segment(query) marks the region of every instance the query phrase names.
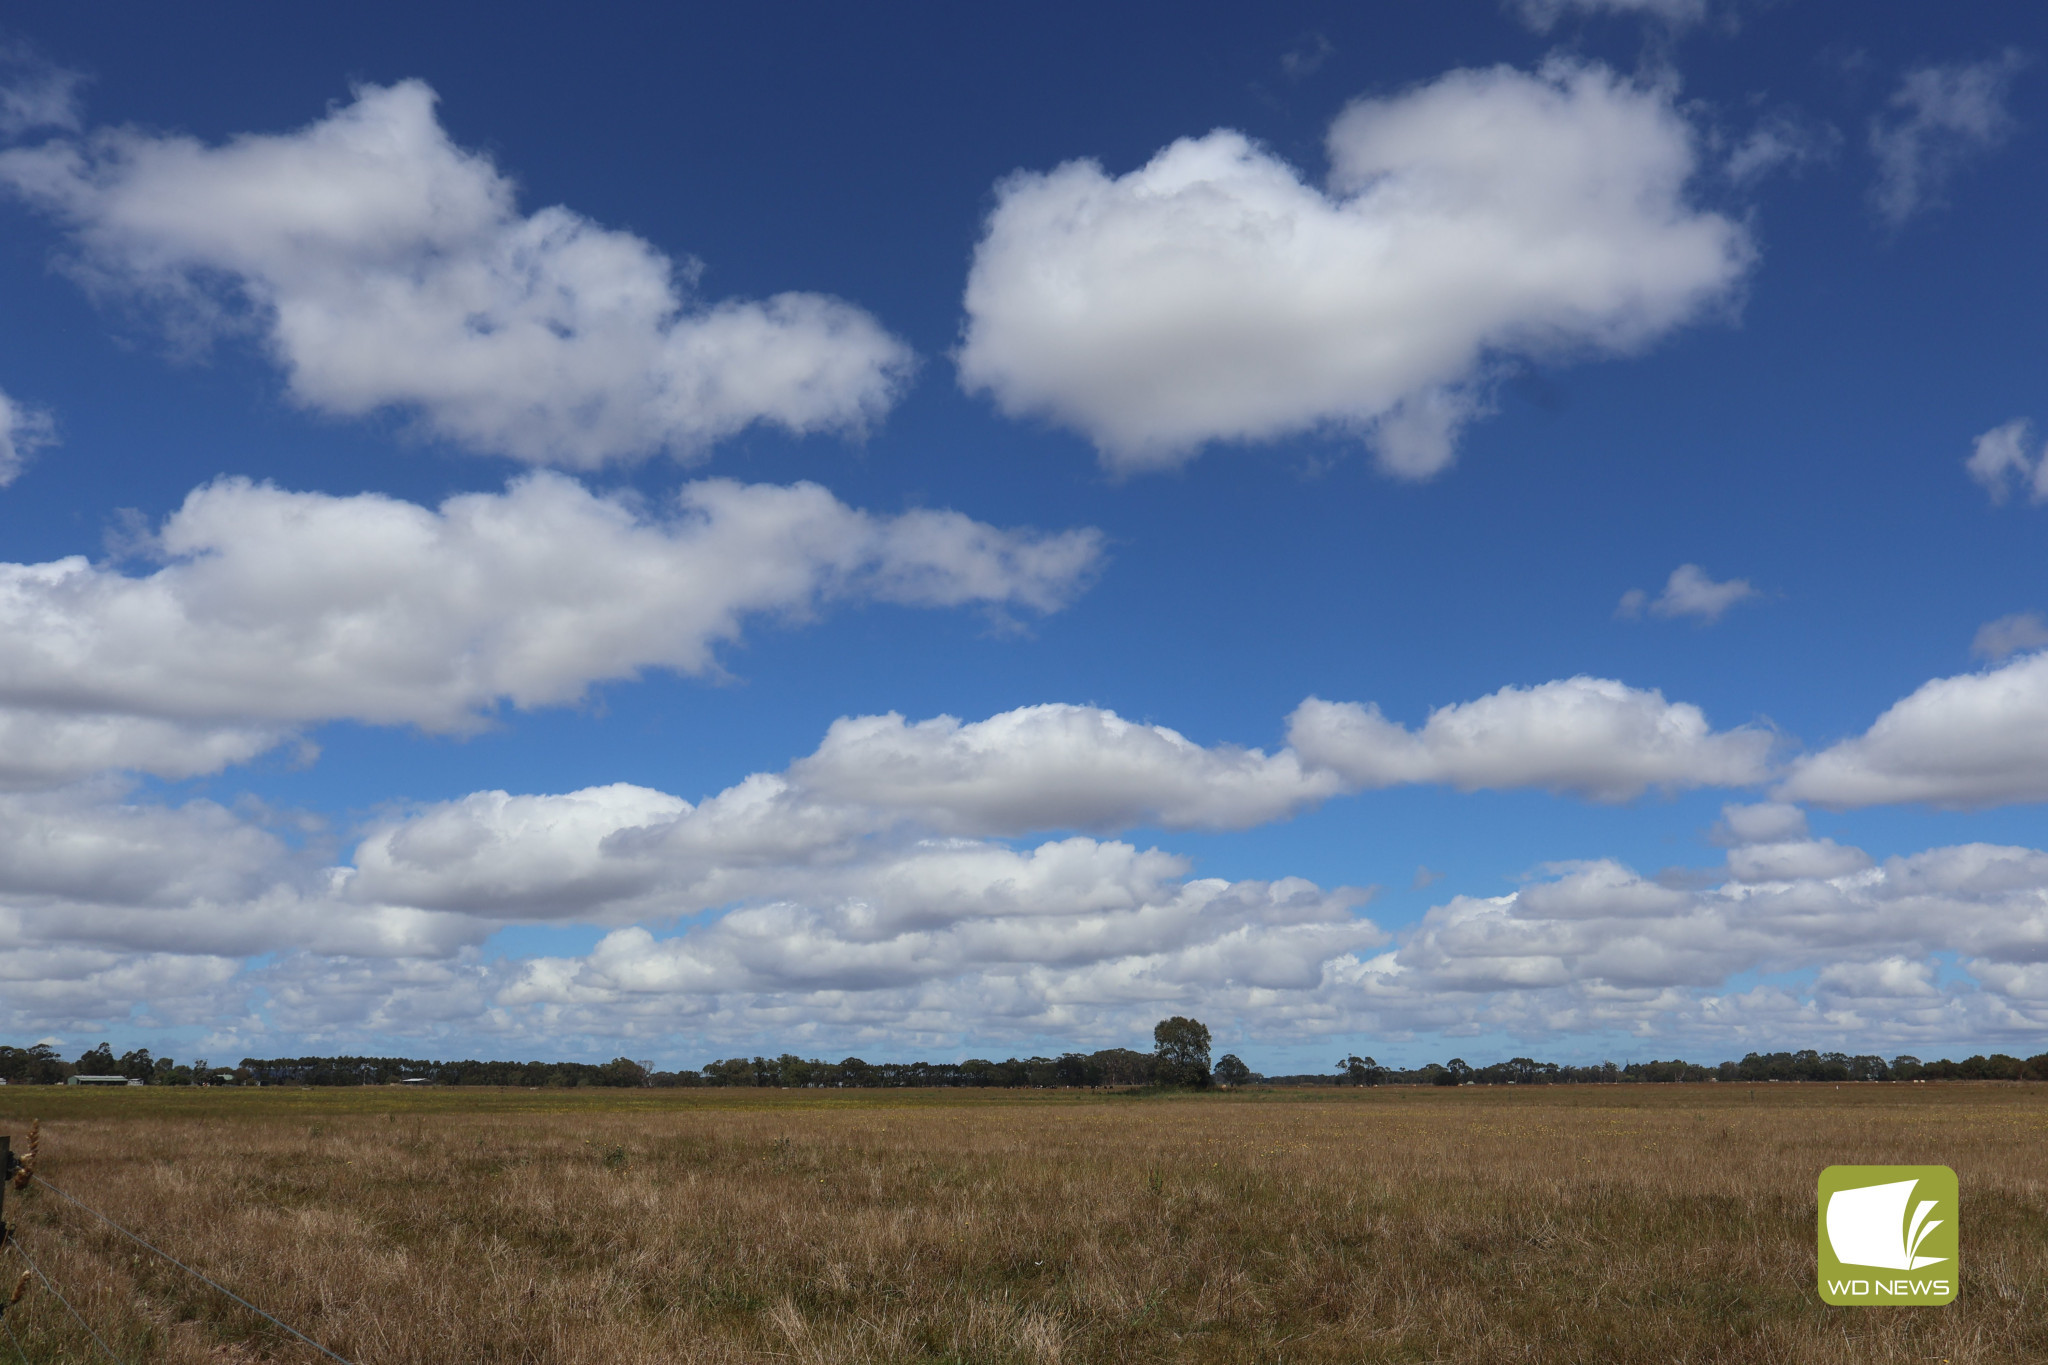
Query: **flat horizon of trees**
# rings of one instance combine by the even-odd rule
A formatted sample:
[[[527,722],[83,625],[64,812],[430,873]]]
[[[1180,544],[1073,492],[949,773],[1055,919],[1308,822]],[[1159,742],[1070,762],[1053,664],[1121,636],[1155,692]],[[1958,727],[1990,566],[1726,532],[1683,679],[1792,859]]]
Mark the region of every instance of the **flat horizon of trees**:
[[[105,1042],[67,1063],[50,1045],[0,1046],[0,1079],[12,1084],[61,1084],[74,1075],[118,1075],[156,1085],[378,1085],[414,1081],[453,1085],[547,1088],[601,1087],[916,1088],[1115,1088],[1274,1085],[1493,1085],[1980,1080],[2048,1080],[2048,1053],[2023,1059],[1998,1052],[1954,1061],[1813,1051],[1748,1053],[1741,1060],[1705,1065],[1680,1060],[1569,1065],[1518,1057],[1477,1068],[1458,1058],[1407,1069],[1383,1066],[1371,1057],[1346,1056],[1328,1073],[1266,1077],[1228,1053],[1210,1066],[1210,1032],[1197,1020],[1175,1016],[1156,1026],[1152,1053],[1117,1048],[995,1061],[976,1058],[955,1062],[868,1062],[855,1056],[832,1062],[790,1054],[726,1058],[695,1069],[657,1070],[650,1061],[620,1057],[605,1063],[436,1060],[358,1056],[244,1059],[236,1066],[214,1066],[203,1058],[188,1065],[138,1049],[116,1056]]]
[[[2048,1080],[2048,1053],[2024,1059],[2005,1054],[1975,1055],[1960,1062],[1944,1059],[1930,1063],[1904,1053],[1888,1061],[1878,1056],[1809,1050],[1746,1054],[1742,1059],[1710,1066],[1679,1060],[1572,1066],[1520,1057],[1476,1068],[1459,1058],[1411,1069],[1386,1068],[1369,1057],[1350,1056],[1336,1063],[1335,1076],[1311,1075],[1264,1078],[1268,1084],[1396,1085],[1668,1083],[1733,1082],[1908,1082],[1918,1080]]]

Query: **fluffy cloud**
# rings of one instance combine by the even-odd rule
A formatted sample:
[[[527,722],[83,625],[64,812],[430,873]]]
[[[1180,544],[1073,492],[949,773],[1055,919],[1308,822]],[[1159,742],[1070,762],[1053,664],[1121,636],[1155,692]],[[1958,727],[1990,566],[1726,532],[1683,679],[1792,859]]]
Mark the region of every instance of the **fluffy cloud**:
[[[612,1034],[646,1012],[675,1025],[718,1007],[788,995],[886,993],[1002,990],[1048,1019],[1047,991],[1078,1009],[1110,1001],[1141,1008],[1210,987],[1276,992],[1314,987],[1328,959],[1384,939],[1354,908],[1363,896],[1287,878],[1273,883],[1192,879],[1184,858],[1079,836],[1028,847],[877,829],[889,821],[807,804],[774,778],[758,777],[695,807],[657,792],[621,786],[536,798],[484,792],[372,830],[348,867],[328,868],[272,833],[205,801],[176,808],[132,804],[98,787],[0,797],[0,978],[33,965],[44,985],[8,999],[18,1027],[98,1023],[153,995],[117,996],[116,981],[147,993],[161,971],[180,963],[210,984],[212,1018],[234,1018],[252,991],[267,991],[280,1021],[303,1034],[333,1027],[418,1032],[446,1019],[489,1032],[494,1018],[529,1028],[566,1010],[613,1014]],[[590,959],[483,964],[476,947],[495,929],[520,920],[618,924]],[[636,922],[686,920],[714,906],[717,912],[676,936],[658,940]],[[283,952],[282,972],[234,975],[239,958]]]
[[[654,910],[688,914],[706,907],[705,895],[675,897],[673,888],[690,875],[662,862],[654,845],[694,811],[689,803],[667,794],[626,783],[556,795],[517,797],[501,791],[482,792],[416,812],[404,820],[374,828],[357,847],[348,890],[356,901],[400,903],[508,919],[583,917],[615,903],[643,898],[666,881],[672,894]],[[696,823],[715,823],[708,810]]]
[[[102,785],[0,797],[0,959],[40,984],[8,996],[18,1028],[85,1027],[142,1001],[186,1019],[256,1018],[296,1039],[445,1038],[449,1047],[608,1047],[614,1039],[828,1040],[948,1047],[965,1037],[1120,1037],[1174,1008],[1274,1041],[1347,1033],[1502,1031],[1532,1037],[1623,1031],[1719,1040],[1998,1038],[2048,1024],[2048,853],[1975,844],[1882,861],[1812,833],[1800,808],[1780,801],[1726,806],[1713,837],[1730,848],[1717,886],[1693,874],[1653,881],[1611,861],[1565,864],[1504,897],[1457,896],[1393,938],[1358,912],[1361,893],[1290,879],[1216,881],[1171,852],[1083,834],[1015,844],[1036,830],[1151,822],[1220,828],[1280,817],[1342,789],[1403,781],[1556,786],[1617,800],[1652,786],[1756,781],[1770,740],[1759,731],[1712,732],[1696,710],[1601,680],[1574,679],[1444,708],[1412,732],[1354,704],[1304,703],[1279,753],[1207,746],[1088,707],[1033,707],[975,722],[849,717],[783,773],[759,773],[699,802],[625,783],[554,795],[481,792],[376,821],[337,864],[329,840],[202,802],[156,807]],[[485,955],[492,933],[515,923],[598,926],[608,932],[590,953],[507,961]],[[1814,974],[1808,987],[1730,990],[1730,980],[1752,971]],[[1938,978],[1937,955],[1964,963],[1970,980]]]
[[[792,767],[791,778],[822,798],[888,807],[938,829],[971,834],[1052,828],[1112,829],[1147,823],[1175,827],[1239,828],[1284,818],[1343,789],[1343,779],[1328,769],[1310,770],[1292,750],[1272,755],[1228,745],[1205,748],[1164,727],[1134,724],[1100,708],[1063,705],[1026,707],[966,725],[949,716],[909,725],[897,714],[835,721],[817,752]]]
[[[1726,807],[1713,832],[1714,841],[1732,846],[1728,858],[1728,873],[1733,882],[1746,883],[1833,879],[1869,868],[1871,859],[1860,850],[1809,836],[1805,813],[1795,806],[1775,801]]]
[[[1835,865],[1742,874],[1703,891],[1661,885],[1609,860],[1565,865],[1505,897],[1455,897],[1391,942],[1338,897],[1305,883],[1182,881],[1176,858],[1073,838],[1022,851],[960,840],[928,847],[847,882],[859,892],[839,899],[765,900],[663,937],[637,925],[611,932],[590,954],[466,969],[458,963],[351,969],[347,1009],[382,1011],[439,972],[442,1007],[456,999],[509,1036],[673,1037],[912,1041],[1055,1034],[1090,1040],[1137,1030],[1165,1008],[1192,1011],[1252,1038],[1291,1042],[1325,1033],[1501,1031],[1532,1038],[1625,1031],[1735,1047],[1747,1039],[1781,1046],[1788,1035],[1870,1044],[2037,1037],[2048,1018],[2048,853],[1984,845],[1943,848],[1874,865],[1860,851],[1827,844]],[[1730,989],[1731,979],[1756,971],[1811,974],[1806,988]],[[328,998],[309,982],[320,965],[308,958],[286,969],[304,1009]],[[1970,979],[1939,980],[1937,954],[1963,961]]]
[[[895,713],[836,721],[815,753],[795,763],[781,780],[811,804],[874,809],[946,834],[1011,835],[1046,829],[1116,830],[1138,825],[1214,829],[1242,828],[1283,818],[1340,793],[1408,784],[1444,784],[1464,788],[1540,788],[1606,800],[1629,800],[1651,787],[1748,786],[1766,780],[1772,735],[1750,727],[1714,732],[1698,708],[1611,680],[1580,677],[1527,688],[1507,688],[1474,701],[1437,708],[1417,732],[1387,720],[1375,705],[1308,698],[1288,719],[1288,746],[1272,754],[1227,744],[1204,747],[1165,727],[1135,724],[1099,708],[1064,705],[1030,706],[967,724],[949,716],[911,724]]]
[[[2048,1017],[2048,852],[1971,844],[1882,861],[1810,834],[1798,809],[1773,803],[1727,808],[1720,833],[1733,846],[1721,885],[1652,881],[1611,860],[1562,865],[1503,897],[1454,897],[1393,938],[1358,913],[1359,894],[1290,878],[1230,882],[1193,876],[1183,857],[1080,835],[1024,847],[909,828],[890,812],[814,799],[783,775],[758,775],[697,805],[628,785],[544,797],[481,793],[377,826],[338,870],[250,819],[200,801],[176,809],[134,804],[107,788],[0,797],[0,972],[16,1029],[92,1026],[147,999],[159,1019],[217,1022],[257,1016],[293,1038],[446,1037],[454,1047],[609,1046],[612,1040],[829,1039],[947,1047],[964,1038],[1122,1037],[1171,1008],[1274,1042],[1343,1033],[1503,1031],[1529,1037],[1624,1031],[1715,1040],[1851,1037],[1860,1045],[2039,1033]],[[589,953],[502,961],[479,950],[493,929],[521,920],[610,926]],[[1731,979],[1753,972],[1813,973],[1806,989],[1730,990]],[[1937,977],[1938,954],[1963,963],[1971,979]],[[277,954],[272,966],[241,966],[251,954]]]
[[[1978,436],[1964,465],[1970,476],[1984,488],[1993,504],[2003,504],[2015,485],[2027,494],[2029,501],[2037,504],[2048,499],[2048,462],[2039,452],[2030,454],[2031,425],[2026,419],[2015,419]]]
[[[549,797],[487,792],[431,807],[367,832],[340,884],[348,900],[514,919],[575,919],[612,924],[687,916],[738,903],[863,904],[877,915],[886,901],[957,903],[962,896],[1026,901],[1055,890],[1048,869],[1066,869],[1062,893],[1073,904],[1129,900],[1134,876],[1155,887],[1186,870],[1179,860],[1080,838],[1048,846],[1023,861],[1004,845],[962,836],[964,830],[1016,838],[1043,829],[1110,828],[1156,819],[1180,798],[1180,824],[1238,826],[1288,813],[1336,788],[1334,776],[1302,780],[1292,758],[1252,760],[1271,769],[1266,782],[1253,770],[1240,801],[1221,791],[1203,799],[1193,787],[1204,773],[1228,778],[1242,751],[1211,751],[1086,708],[1032,708],[963,727],[948,719],[910,727],[893,715],[838,722],[818,751],[781,774],[757,774],[695,805],[654,790],[621,784]],[[1065,746],[1090,729],[1114,734],[1126,728],[1143,732],[1123,749],[1091,754]]]
[[[1121,472],[1176,465],[1211,440],[1266,440],[1326,425],[1364,433],[1390,472],[1424,478],[1451,462],[1457,429],[1481,411],[1494,361],[1637,350],[1726,297],[1752,255],[1739,225],[1689,205],[1684,190],[1695,169],[1694,137],[1667,90],[1638,86],[1597,65],[1550,64],[1535,76],[1504,67],[1459,71],[1397,96],[1354,103],[1330,128],[1328,189],[1305,184],[1295,169],[1234,131],[1178,140],[1142,168],[1115,179],[1090,160],[1004,180],[972,264],[958,364],[963,385],[991,393],[1005,413],[1044,416],[1082,431]]]
[[[1722,818],[1711,832],[1714,842],[1730,846],[1773,843],[1807,838],[1809,830],[1805,812],[1797,806],[1781,802],[1759,802],[1748,804],[1732,804],[1723,807]]]
[[[248,817],[203,800],[174,807],[134,801],[120,790],[96,784],[54,792],[0,794],[0,974],[19,975],[26,964],[38,964],[60,996],[64,980],[86,995],[134,970],[172,970],[178,962],[221,989],[243,958],[285,949],[388,958],[446,956],[490,931],[459,916],[411,907],[364,904],[334,895],[337,882],[304,845],[297,847]],[[107,1011],[81,1010],[69,1018],[124,1016],[135,1006],[165,1007],[165,999],[146,993],[127,996]],[[19,1010],[38,995],[9,987],[4,1007]],[[216,997],[213,1017],[233,1012]]]
[[[521,215],[512,184],[485,155],[455,146],[437,122],[431,88],[410,81],[358,89],[353,101],[296,133],[241,136],[219,146],[121,128],[0,153],[0,179],[71,227],[80,271],[96,288],[153,299],[192,338],[246,325],[260,331],[287,374],[293,398],[319,411],[355,417],[392,406],[415,414],[426,431],[483,451],[584,468],[661,449],[686,456],[757,421],[799,432],[861,429],[888,409],[912,368],[910,351],[859,308],[819,294],[784,293],[762,301],[707,302],[693,295],[697,263],[672,261],[643,239],[598,225],[561,206]]]
[[[1796,761],[1777,793],[1783,797],[1837,807],[1854,807],[1897,802],[1924,802],[1947,807],[1976,807],[2006,802],[2048,800],[2048,653],[2032,653],[1985,672],[1932,680],[1892,706],[1863,734]]]
[[[1878,163],[1878,177],[1871,199],[1882,216],[1895,225],[1940,202],[1946,183],[1967,160],[2001,144],[2015,125],[2006,105],[2013,79],[2028,62],[2024,55],[2010,49],[1996,58],[1980,62],[1927,66],[1906,72],[1890,101],[1891,114],[1872,121],[1869,146]]]
[[[814,752],[779,773],[759,773],[699,802],[625,783],[554,795],[481,792],[372,823],[340,864],[208,802],[151,807],[102,784],[0,798],[0,913],[12,914],[20,951],[188,952],[216,958],[299,952],[308,975],[291,986],[310,1021],[321,981],[346,995],[395,973],[409,991],[499,992],[521,1007],[582,1008],[607,991],[656,1013],[683,1007],[670,997],[840,992],[951,992],[970,979],[1040,1022],[1119,999],[1138,1011],[1193,991],[1317,991],[1331,961],[1382,936],[1352,910],[1360,895],[1292,880],[1231,883],[1193,878],[1184,858],[1118,841],[1073,835],[1022,848],[1007,842],[1047,831],[1109,831],[1138,824],[1227,829],[1280,818],[1355,786],[1414,780],[1563,785],[1609,797],[1688,780],[1768,741],[1745,732],[1714,736],[1695,712],[1613,684],[1577,679],[1442,710],[1416,735],[1385,723],[1404,771],[1373,770],[1327,712],[1378,713],[1311,702],[1293,717],[1294,730],[1330,750],[1211,748],[1093,707],[1033,706],[975,722],[872,716],[837,721]],[[592,924],[616,931],[594,960],[489,970],[475,955],[492,932],[512,923]],[[692,925],[654,948],[646,926]]]
[[[279,838],[212,802],[199,801],[180,807],[129,803],[119,788],[89,785],[53,794],[0,793],[0,881],[14,910],[36,902],[161,910],[249,902],[260,898],[269,889],[286,854]],[[92,929],[73,919],[70,929],[88,937]],[[169,946],[123,938],[121,946]],[[182,927],[165,926],[164,934],[177,934]]]
[[[211,1025],[246,1008],[248,990],[236,983],[243,966],[237,959],[189,953],[132,953],[82,948],[35,948],[10,945],[0,956],[0,1023],[14,1038],[31,1037],[60,1021],[63,1028],[82,1021],[101,1026],[108,1022],[150,1028]]]
[[[1754,731],[1711,732],[1698,710],[1601,680],[1579,679],[1495,695],[1435,713],[1418,735],[1386,721],[1372,708],[1310,700],[1290,720],[1294,746],[1274,755],[1228,746],[1205,748],[1164,727],[1136,725],[1100,708],[1033,706],[967,724],[948,716],[913,724],[894,714],[841,719],[814,752],[778,774],[760,773],[696,805],[650,789],[619,784],[552,797],[478,793],[373,829],[358,847],[346,894],[353,900],[513,918],[578,918],[613,923],[692,914],[746,900],[864,896],[848,879],[877,859],[894,871],[953,858],[977,838],[1015,838],[1051,830],[1112,831],[1146,823],[1189,828],[1238,828],[1282,818],[1342,791],[1407,782],[1445,782],[1468,787],[1550,786],[1607,799],[1625,799],[1651,787],[1758,782],[1770,736]]]
[[[886,940],[932,971],[973,947],[1044,965],[1131,955],[1145,935],[1169,926],[1183,949],[1248,895],[1301,937],[1290,906],[1313,905],[1333,925],[1351,925],[1355,893],[1189,881],[1183,858],[1078,836],[1023,849],[957,832],[971,825],[1019,836],[1037,827],[1154,819],[1168,796],[1188,801],[1187,823],[1244,823],[1248,809],[1291,810],[1253,771],[1242,803],[1198,803],[1192,779],[1227,781],[1232,765],[1296,776],[1296,803],[1330,791],[1334,778],[1302,779],[1292,760],[1199,749],[1175,734],[1143,728],[1121,754],[1074,754],[1071,722],[1113,736],[1128,723],[1080,708],[1035,708],[977,724],[906,725],[896,716],[843,721],[814,754],[782,774],[760,773],[697,803],[627,783],[547,796],[481,792],[371,824],[339,866],[319,856],[326,841],[299,842],[204,800],[177,807],[140,803],[107,783],[0,796],[0,923],[16,934],[10,948],[249,955],[286,951],[410,961],[455,959],[508,923],[580,923],[619,927],[722,915],[699,936],[714,958],[745,937],[748,960],[763,964],[781,926],[812,922],[818,935],[866,933],[872,970]],[[1123,794],[1120,801],[1068,807],[1061,798],[1090,772]],[[797,954],[806,938],[790,928],[785,946]],[[867,753],[878,757],[866,780],[858,770]]]
[[[0,732],[22,741],[2,766],[17,782],[59,779],[116,765],[180,777],[253,755],[296,726],[337,718],[446,731],[473,729],[497,703],[529,707],[574,701],[591,683],[660,668],[701,674],[752,615],[802,618],[834,600],[1054,610],[1079,588],[1100,559],[1100,537],[1088,531],[1051,535],[999,530],[952,512],[916,511],[881,518],[845,506],[817,485],[765,486],[710,479],[685,486],[672,509],[651,515],[557,475],[533,474],[498,494],[461,494],[432,509],[373,494],[337,497],[227,480],[194,491],[155,538],[164,565],[140,578],[80,558],[0,566]]]
[[[861,905],[886,918],[891,903],[912,917],[967,899],[1024,903],[1051,890],[1045,869],[1057,865],[1079,876],[1064,887],[1074,903],[1126,899],[1131,875],[1159,883],[1183,867],[1178,860],[1078,837],[1041,849],[1038,862],[996,843],[928,836],[889,837],[887,813],[813,806],[772,779],[756,779],[693,807],[644,788],[595,789],[559,796],[520,797],[484,792],[370,833],[339,886],[349,903],[404,905],[501,921],[539,920],[625,925],[640,920],[672,920],[735,904]]]
[[[1388,721],[1375,706],[1308,699],[1289,719],[1289,742],[1306,762],[1334,770],[1353,786],[1371,788],[1418,782],[1443,783],[1462,789],[1536,787],[1608,801],[1629,800],[1651,787],[1748,786],[1766,779],[1772,735],[1749,726],[1716,733],[1696,705],[1667,702],[1659,691],[1634,689],[1613,680],[1579,677],[1526,688],[1507,688],[1475,701],[1436,709],[1418,732]]]
[[[29,705],[0,707],[0,789],[37,788],[117,769],[177,779],[206,775],[250,760],[290,740],[288,727],[223,721],[185,720],[122,714],[75,714]],[[315,750],[309,744],[304,751],[309,758]]]
[[[1650,614],[1667,618],[1690,616],[1704,623],[1716,622],[1733,604],[1760,595],[1746,579],[1715,581],[1698,565],[1687,563],[1672,572],[1663,591],[1653,599],[1642,589],[1632,589],[1621,597],[1616,614],[1623,619],[1637,619],[1647,610]]]
[[[0,489],[13,483],[30,457],[39,449],[52,443],[55,438],[55,423],[47,411],[26,405],[0,391]]]
[[[1699,708],[1611,680],[1580,677],[1524,688],[1506,688],[1480,699],[1435,709],[1418,732],[1388,721],[1373,704],[1306,699],[1288,719],[1288,746],[1272,754],[1225,744],[1205,748],[1164,727],[1135,724],[1099,708],[1062,705],[1027,707],[968,724],[947,716],[912,724],[896,714],[840,719],[815,753],[791,766],[787,779],[809,799],[879,808],[945,833],[1006,835],[1045,829],[1115,830],[1138,825],[1216,829],[1240,828],[1282,819],[1340,793],[1405,784],[1442,784],[1469,789],[1539,788],[1611,801],[1631,799],[1651,787],[1748,786],[1766,780],[1772,736],[1754,728],[1713,732]]]
[[[1407,1001],[1445,1021],[1518,1031],[1651,1028],[1784,1042],[1788,1029],[1866,1042],[2031,1033],[2048,1024],[2048,1009],[2010,989],[2048,955],[2048,856],[2033,850],[1967,844],[1873,864],[1857,850],[1837,849],[1834,866],[1733,880],[1709,891],[1681,891],[1650,882],[1612,861],[1565,866],[1549,879],[1502,898],[1459,898],[1436,909],[1379,966],[1371,992],[1388,1007]],[[1730,977],[1749,971],[1817,970],[1805,1000],[1776,989],[1723,993]],[[1977,983],[1937,987],[1931,956],[1940,952],[1964,956]]]
[[[1022,852],[982,845],[931,848],[891,870],[875,893],[821,905],[775,902],[732,912],[703,927],[660,942],[640,927],[617,931],[585,961],[541,960],[506,995],[506,1003],[573,1002],[593,989],[608,997],[630,992],[667,997],[793,991],[869,991],[1032,970],[1078,973],[1076,996],[1088,995],[1087,976],[1153,976],[1155,1000],[1202,979],[1270,989],[1299,989],[1319,983],[1327,959],[1382,938],[1375,926],[1350,914],[1348,902],[1297,879],[1274,884],[1186,879],[1179,859],[1077,837]]]
[[[1859,849],[1838,844],[1830,839],[1802,839],[1747,845],[1731,850],[1728,859],[1729,874],[1734,881],[1745,883],[1826,880],[1861,871],[1870,866],[1870,858]]]
[[[651,789],[622,784],[547,797],[483,791],[371,829],[357,850],[346,893],[351,900],[511,918],[578,918],[612,924],[692,914],[747,900],[849,896],[855,871],[878,860],[899,871],[991,838],[1016,838],[1060,829],[1110,832],[1139,825],[1228,830],[1281,819],[1343,791],[1417,781],[1500,787],[1548,786],[1617,801],[1661,786],[1744,785],[1760,781],[1770,736],[1754,731],[1711,732],[1698,710],[1602,680],[1578,679],[1501,693],[1436,712],[1418,735],[1385,721],[1374,708],[1310,700],[1289,721],[1293,746],[1272,755],[1227,745],[1205,748],[1164,727],[1138,725],[1098,708],[1052,705],[1023,708],[969,724],[947,716],[911,724],[895,713],[835,721],[817,750],[780,773],[759,773],[695,805]]]

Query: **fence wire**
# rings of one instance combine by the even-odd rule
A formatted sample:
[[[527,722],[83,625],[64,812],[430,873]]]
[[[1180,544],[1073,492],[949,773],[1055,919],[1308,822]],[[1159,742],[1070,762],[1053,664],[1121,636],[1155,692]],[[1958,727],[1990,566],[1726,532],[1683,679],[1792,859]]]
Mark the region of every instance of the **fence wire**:
[[[344,1357],[268,1312],[248,1301],[203,1273],[191,1267],[110,1218],[49,1182],[40,1175],[33,1175],[31,1181],[74,1205],[127,1238],[266,1320],[340,1365],[354,1365]]]
[[[24,1260],[37,1279],[60,1303],[114,1365],[120,1365],[119,1358],[79,1312],[44,1273],[18,1239],[8,1236],[8,1242]],[[7,1328],[11,1339],[13,1335],[11,1325]],[[15,1347],[20,1350],[18,1340]]]

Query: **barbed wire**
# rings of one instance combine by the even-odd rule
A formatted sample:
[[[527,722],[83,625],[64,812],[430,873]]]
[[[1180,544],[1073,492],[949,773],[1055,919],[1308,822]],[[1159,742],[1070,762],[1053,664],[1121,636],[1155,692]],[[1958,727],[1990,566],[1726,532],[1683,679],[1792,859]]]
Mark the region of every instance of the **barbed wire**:
[[[40,1130],[39,1120],[31,1120],[27,1141],[28,1145],[25,1154],[14,1157],[12,1163],[13,1169],[10,1181],[12,1188],[18,1191],[24,1189],[33,1175],[39,1150]]]
[[[71,1203],[129,1239],[268,1321],[341,1365],[354,1365],[347,1359],[232,1291],[203,1273],[189,1266],[75,1197],[55,1186],[39,1175],[33,1175],[32,1181]]]
[[[31,1365],[24,1349],[13,1331],[11,1324],[7,1323],[4,1316],[0,1316],[0,1326],[5,1328],[7,1335],[23,1365]]]
[[[19,1240],[10,1235],[6,1240],[24,1260],[43,1287],[51,1293],[87,1333],[114,1365],[120,1365],[120,1359],[100,1336],[39,1267]],[[9,1333],[12,1338],[12,1330],[10,1325]]]

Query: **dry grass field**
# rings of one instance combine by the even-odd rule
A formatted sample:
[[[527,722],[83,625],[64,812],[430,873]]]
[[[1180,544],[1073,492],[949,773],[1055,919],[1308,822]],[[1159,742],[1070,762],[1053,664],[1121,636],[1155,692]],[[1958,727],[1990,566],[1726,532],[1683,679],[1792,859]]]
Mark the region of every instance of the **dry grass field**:
[[[1728,1085],[1272,1091],[1180,1096],[1037,1092],[0,1090],[0,1127],[20,1144],[31,1116],[43,1119],[42,1174],[363,1365],[692,1362],[1777,1362],[2048,1361],[2048,1084],[1903,1085]],[[22,1242],[126,1362],[312,1361],[318,1356],[33,1188],[7,1201]],[[1836,1163],[1947,1163],[1961,1175],[1962,1297],[1946,1309],[1829,1309],[1814,1296],[1815,1176]],[[5,1316],[32,1362],[92,1359],[98,1350],[38,1288]]]

